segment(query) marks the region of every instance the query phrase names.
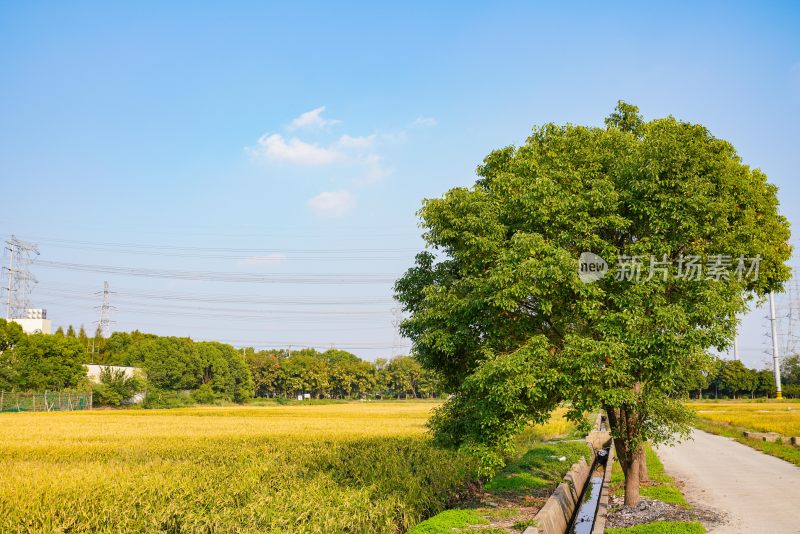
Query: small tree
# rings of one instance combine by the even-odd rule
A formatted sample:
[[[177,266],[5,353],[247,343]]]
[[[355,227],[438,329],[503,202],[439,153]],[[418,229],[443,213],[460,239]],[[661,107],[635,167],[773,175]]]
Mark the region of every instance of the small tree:
[[[99,383],[93,385],[93,402],[98,405],[113,406],[118,406],[132,401],[136,395],[144,391],[145,387],[144,379],[140,376],[135,375],[131,376],[127,375],[123,369],[114,369],[110,367],[102,367],[99,377]]]
[[[800,384],[800,355],[792,354],[782,358],[780,369],[781,369],[782,381],[788,385]]]
[[[722,362],[720,374],[720,386],[735,399],[740,391],[750,391],[750,378],[749,371],[740,360],[731,360]]]
[[[490,153],[478,169],[479,179],[473,187],[451,189],[443,198],[426,200],[420,212],[429,250],[418,255],[415,264],[396,284],[396,296],[409,315],[400,328],[414,343],[414,354],[427,367],[438,371],[454,396],[441,407],[431,422],[439,441],[480,455],[488,472],[500,465],[514,435],[530,423],[544,421],[559,402],[568,401],[575,421],[587,410],[603,408],[607,414],[625,479],[625,505],[637,504],[644,442],[665,443],[688,434],[689,411],[676,399],[683,392],[684,372],[707,363],[709,347],[727,348],[733,339],[736,313],[744,312],[751,297],[780,289],[790,272],[784,263],[790,255],[788,222],[778,212],[776,189],[759,170],[744,165],[731,144],[712,136],[706,128],[668,118],[644,122],[635,107],[621,102],[602,128],[549,124],[535,129],[523,147],[507,147]],[[759,276],[685,278],[686,259],[715,255],[759,259]],[[609,275],[585,284],[579,275],[579,256],[588,251],[612,263]],[[654,276],[648,276],[647,262],[654,257],[658,263]],[[634,280],[637,258],[645,275]]]

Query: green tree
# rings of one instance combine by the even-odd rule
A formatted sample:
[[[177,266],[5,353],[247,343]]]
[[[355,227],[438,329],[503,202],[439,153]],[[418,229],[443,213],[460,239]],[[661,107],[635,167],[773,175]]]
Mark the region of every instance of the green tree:
[[[19,379],[18,374],[18,364],[16,355],[13,349],[25,335],[20,325],[14,322],[8,322],[4,319],[0,319],[0,390],[8,390],[15,389],[18,384]]]
[[[13,350],[18,375],[17,384],[19,390],[34,390],[38,391],[53,390],[76,387],[87,371],[83,365],[85,352],[80,343],[75,339],[65,338],[44,334],[33,334],[22,337]]]
[[[744,381],[745,390],[749,393],[751,398],[755,398],[756,391],[757,391],[760,385],[760,378],[758,373],[755,369],[751,369],[747,368],[747,374]]]
[[[192,348],[192,342],[189,338],[166,337],[155,337],[133,345],[126,351],[124,365],[140,367],[145,369],[149,382],[158,389],[177,390],[189,390],[198,388],[202,382],[202,371],[201,366]]]
[[[703,391],[708,389],[718,373],[721,360],[715,357],[699,362],[698,366],[687,369],[680,375],[676,381],[676,389],[683,392],[690,397],[692,393],[696,393],[697,398],[703,399]]]
[[[256,397],[271,397],[277,394],[279,385],[280,369],[280,359],[281,355],[280,351],[270,351],[248,352],[245,356],[245,360],[249,368],[254,384],[254,393]]]
[[[738,398],[738,393],[744,391],[750,391],[750,380],[749,371],[740,360],[729,360],[723,362],[720,371],[720,387],[734,398]]]
[[[328,381],[330,386],[331,393],[336,397],[340,398],[351,397],[353,393],[354,387],[357,377],[357,367],[361,360],[353,354],[346,351],[334,349],[330,349],[322,353],[327,362],[330,376]]]
[[[208,385],[211,390],[225,398],[237,402],[241,402],[253,396],[253,382],[248,368],[241,353],[232,346],[216,342],[195,342],[192,347],[193,353],[193,362],[200,366],[201,385]]]
[[[74,328],[72,325],[69,325],[66,333],[66,337],[73,338],[77,337],[76,336]]]
[[[299,369],[303,392],[308,392],[316,398],[321,398],[327,395],[330,387],[330,381],[329,366],[325,357],[313,349],[302,349],[291,354],[290,359],[296,361],[297,365],[296,369]]]
[[[439,371],[445,386],[454,394],[431,420],[438,440],[481,455],[487,470],[498,467],[511,448],[512,438],[530,422],[545,421],[558,402],[570,402],[570,417],[577,420],[587,409],[605,409],[625,478],[625,504],[637,504],[644,442],[663,443],[688,434],[689,413],[676,398],[683,390],[683,375],[692,367],[707,365],[709,348],[727,349],[734,335],[736,313],[745,311],[749,298],[780,289],[790,273],[784,263],[790,255],[788,222],[778,212],[776,189],[761,171],[745,166],[730,143],[713,137],[706,128],[669,118],[643,122],[635,107],[621,103],[602,128],[550,124],[536,128],[523,146],[494,150],[478,169],[479,179],[473,187],[452,189],[441,198],[425,200],[420,214],[429,251],[418,254],[415,265],[396,283],[396,296],[410,316],[401,324],[402,333],[414,341],[414,354],[426,367]],[[678,276],[678,269],[689,256],[709,257],[716,254],[759,259],[759,276],[700,277],[696,280]],[[588,250],[612,263],[611,273],[594,283],[584,283],[579,276],[579,256]],[[634,280],[614,263],[621,258],[665,261],[657,275]]]
[[[775,389],[774,378],[773,371],[766,369],[757,372],[758,380],[758,385],[757,390],[758,394],[767,397],[774,395]]]
[[[143,377],[135,375],[130,376],[123,370],[104,366],[101,370],[98,383],[92,385],[93,395],[93,402],[98,405],[105,406],[118,406],[132,401],[135,396],[145,390],[145,382]]]
[[[84,347],[88,347],[88,337],[85,330],[84,325],[81,325],[79,329],[77,337],[78,339]]]
[[[410,394],[416,399],[418,396],[418,387],[423,374],[423,370],[422,366],[418,360],[411,356],[398,356],[389,361],[387,366],[387,370],[389,377],[389,386],[394,392],[397,398],[406,397]]]
[[[793,354],[783,358],[781,362],[781,375],[782,381],[788,385],[800,384],[800,355]]]

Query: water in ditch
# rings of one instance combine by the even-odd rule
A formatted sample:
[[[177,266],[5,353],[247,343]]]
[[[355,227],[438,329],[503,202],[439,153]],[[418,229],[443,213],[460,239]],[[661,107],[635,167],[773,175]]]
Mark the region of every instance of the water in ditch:
[[[589,479],[587,486],[584,491],[583,498],[579,509],[574,517],[570,531],[571,534],[590,534],[593,527],[603,483],[603,476],[594,476]]]

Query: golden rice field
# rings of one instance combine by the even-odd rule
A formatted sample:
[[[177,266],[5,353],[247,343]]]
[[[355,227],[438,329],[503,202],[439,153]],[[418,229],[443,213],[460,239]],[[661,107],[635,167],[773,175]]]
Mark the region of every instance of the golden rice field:
[[[786,401],[771,401],[763,402],[741,401],[707,401],[687,403],[695,411],[699,417],[720,423],[725,423],[762,432],[776,432],[786,436],[800,436],[800,402]]]
[[[426,440],[424,424],[435,405],[429,401],[247,407],[211,407],[182,409],[0,414],[0,532],[400,532],[442,509],[472,475],[468,462],[456,453],[434,449]],[[564,421],[557,417],[548,427],[538,429],[544,436],[568,430]]]

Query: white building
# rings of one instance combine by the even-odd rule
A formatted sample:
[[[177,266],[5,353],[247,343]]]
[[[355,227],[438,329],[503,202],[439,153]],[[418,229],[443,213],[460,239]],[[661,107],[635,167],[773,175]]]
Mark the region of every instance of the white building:
[[[119,366],[99,364],[83,364],[87,369],[87,377],[91,379],[94,383],[99,383],[101,372],[105,369],[113,371],[122,371],[125,376],[129,378],[134,376],[140,369],[136,367],[126,366]]]
[[[19,324],[20,324],[24,332],[28,334],[38,333],[51,334],[51,321],[47,319],[47,311],[44,309],[25,309],[25,318],[14,318],[9,320]]]

